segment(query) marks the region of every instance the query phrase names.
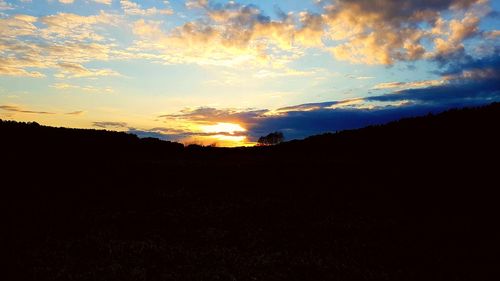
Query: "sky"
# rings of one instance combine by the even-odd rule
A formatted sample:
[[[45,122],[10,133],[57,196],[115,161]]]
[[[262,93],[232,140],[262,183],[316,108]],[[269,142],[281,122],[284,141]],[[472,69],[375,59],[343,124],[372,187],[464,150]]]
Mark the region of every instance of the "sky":
[[[155,137],[178,142],[230,146],[253,145],[259,137],[275,131],[282,131],[287,139],[298,139],[317,134],[361,127],[458,107],[482,105],[500,100],[500,0],[273,0],[251,1],[169,0],[0,0],[0,119],[37,122],[43,125],[125,131],[144,137]]]

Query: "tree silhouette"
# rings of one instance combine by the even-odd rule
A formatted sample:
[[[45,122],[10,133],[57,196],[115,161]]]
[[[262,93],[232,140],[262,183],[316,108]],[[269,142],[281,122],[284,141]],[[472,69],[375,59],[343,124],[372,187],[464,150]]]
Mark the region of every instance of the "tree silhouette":
[[[284,136],[282,132],[280,132],[276,131],[265,136],[261,136],[258,141],[258,145],[261,146],[266,146],[275,145],[280,143],[284,141]]]

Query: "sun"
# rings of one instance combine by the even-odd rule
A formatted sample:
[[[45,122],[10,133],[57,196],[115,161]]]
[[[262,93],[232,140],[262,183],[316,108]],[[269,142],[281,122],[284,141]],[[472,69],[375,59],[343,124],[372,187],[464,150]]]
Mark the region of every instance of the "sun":
[[[210,144],[215,143],[220,146],[230,147],[243,146],[253,146],[255,143],[247,141],[247,136],[243,133],[248,131],[247,129],[236,123],[222,122],[215,123],[217,124],[201,126],[200,130],[206,135],[199,137],[198,142],[201,138],[202,143]]]
[[[210,125],[202,126],[201,128],[203,132],[211,134],[222,133],[233,135],[233,134],[246,131],[246,129],[241,126],[241,125],[233,123],[224,123],[220,122],[214,125]]]

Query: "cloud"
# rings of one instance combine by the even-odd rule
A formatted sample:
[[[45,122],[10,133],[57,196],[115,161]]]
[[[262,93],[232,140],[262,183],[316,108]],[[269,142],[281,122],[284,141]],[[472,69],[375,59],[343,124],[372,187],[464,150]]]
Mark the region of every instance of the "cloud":
[[[201,8],[207,8],[208,6],[208,0],[189,0],[185,1],[185,6],[190,9]]]
[[[56,76],[77,78],[119,75],[116,71],[108,69],[88,69],[85,64],[92,61],[106,61],[112,59],[143,59],[157,61],[167,64],[179,64],[194,63],[203,65],[240,66],[266,68],[260,73],[254,74],[258,78],[270,78],[308,74],[290,70],[287,65],[302,56],[310,48],[331,52],[335,58],[353,63],[390,65],[400,61],[413,61],[428,58],[442,63],[454,59],[460,59],[478,50],[468,50],[465,41],[476,37],[485,40],[496,40],[498,31],[494,30],[485,32],[480,29],[481,19],[492,12],[486,0],[427,0],[423,1],[393,0],[370,1],[362,0],[340,0],[316,1],[318,7],[315,11],[277,12],[278,18],[272,18],[256,5],[239,3],[235,1],[220,3],[203,0],[186,1],[186,7],[197,10],[199,18],[168,28],[171,24],[145,19],[150,16],[172,14],[168,3],[162,2],[167,8],[143,7],[137,1],[121,0],[120,4],[124,14],[119,15],[101,11],[94,15],[80,15],[72,13],[60,13],[39,17],[16,14],[0,18],[0,47],[3,64],[0,75],[32,77],[43,77],[42,69],[60,69]],[[118,43],[118,38],[109,37],[110,28],[128,27],[132,18],[131,28],[137,39],[131,45]],[[84,68],[73,73],[61,65],[79,65]],[[1,0],[0,7],[11,9],[13,5]],[[111,4],[111,0],[91,0],[104,4]],[[490,48],[495,42],[483,43],[485,49]]]
[[[75,1],[73,0],[57,0],[61,3],[66,4],[71,4]]]
[[[93,122],[93,126],[95,127],[104,128],[109,128],[120,129],[127,128],[127,123],[123,122],[110,122],[104,121],[102,122]]]
[[[494,31],[490,31],[485,33],[486,37],[487,38],[491,39],[495,39],[499,37],[500,37],[500,30],[492,30]]]
[[[146,9],[143,9],[139,4],[129,0],[120,0],[120,3],[122,8],[127,15],[143,16],[160,15],[171,15],[173,14],[173,10],[169,9],[159,9],[155,7],[150,8]]]
[[[91,0],[94,2],[107,5],[111,5],[113,0]]]
[[[65,44],[56,44],[48,46],[40,50],[49,56],[48,58],[52,62],[65,63],[63,62],[72,63],[81,63],[96,60],[105,61],[110,59],[113,46],[109,44],[93,43],[71,43],[69,42]]]
[[[205,15],[204,20],[191,21],[167,31],[162,30],[158,22],[139,20],[135,23],[133,31],[140,39],[136,44],[137,49],[156,51],[162,52],[164,60],[170,63],[190,63],[220,65],[231,65],[269,63],[281,64],[298,55],[298,49],[294,48],[293,41],[294,23],[286,21],[274,21],[255,5],[241,5],[234,2],[229,2],[224,5],[216,5],[212,6],[202,1],[192,1],[187,4],[191,6],[197,2],[196,6],[204,9]]]
[[[410,61],[422,59],[445,61],[453,57],[464,57],[467,51],[463,41],[474,37],[495,38],[495,31],[483,32],[479,29],[480,19],[490,11],[484,0],[399,1],[389,0],[375,1],[345,0],[318,1],[319,7],[316,12],[305,11],[288,13],[280,12],[278,18],[273,19],[257,6],[252,4],[245,5],[232,1],[223,4],[199,0],[186,2],[186,7],[201,10],[201,17],[166,30],[163,22],[136,18],[172,13],[172,9],[144,8],[134,1],[121,0],[120,4],[125,15],[135,16],[132,31],[137,37],[132,46],[121,46],[105,32],[107,28],[123,26],[126,22],[127,17],[102,11],[95,15],[84,16],[72,13],[61,13],[40,17],[25,15],[11,15],[0,19],[0,46],[3,60],[9,59],[1,71],[0,75],[43,77],[42,73],[34,68],[48,69],[53,68],[61,69],[57,76],[74,78],[119,75],[116,71],[108,69],[89,69],[84,66],[86,62],[138,58],[159,61],[168,64],[194,63],[204,65],[240,66],[240,65],[266,67],[256,78],[272,78],[284,76],[307,75],[287,68],[287,64],[301,57],[307,48],[317,48],[331,52],[337,59],[366,64],[392,64],[398,61]],[[60,67],[80,64],[81,69]],[[111,4],[110,0],[96,0],[100,3]],[[70,68],[77,72],[68,72]]]
[[[32,77],[45,77],[39,69],[58,69],[57,77],[77,78],[88,77],[113,76],[119,75],[116,71],[109,69],[88,69],[83,64],[92,61],[105,61],[118,55],[114,54],[116,46],[103,36],[98,34],[97,28],[103,26],[114,26],[120,21],[119,17],[102,12],[92,16],[82,16],[74,14],[64,13],[38,18],[32,16],[19,14],[0,19],[0,75]]]
[[[201,107],[199,108],[189,109],[185,109],[178,113],[174,114],[161,115],[160,118],[181,120],[193,122],[206,125],[217,124],[215,123],[221,122],[234,123],[239,124],[243,122],[247,125],[251,119],[258,117],[269,111],[267,110],[248,110],[226,109],[219,109],[208,107]]]
[[[61,70],[56,76],[58,78],[76,78],[89,77],[110,76],[119,76],[120,74],[114,70],[108,69],[89,69],[79,64],[73,63],[69,63],[59,63],[58,65]]]
[[[101,88],[90,86],[83,86],[66,83],[55,83],[50,86],[51,87],[60,90],[79,90],[90,93],[112,93],[114,92],[112,88],[106,87],[108,88]]]
[[[0,0],[0,11],[5,10],[9,10],[13,9],[12,5],[9,3],[5,2],[5,0]]]
[[[120,21],[119,16],[109,14],[105,12],[101,11],[98,15],[84,16],[71,13],[61,13],[40,18],[40,22],[47,26],[40,30],[41,36],[49,39],[52,38],[64,38],[79,41],[86,40],[99,41],[103,41],[104,37],[95,32],[94,28],[99,25],[117,25]]]
[[[497,50],[494,55],[476,59],[468,58],[467,60],[452,64],[441,72],[443,79],[438,82],[428,81],[416,82],[420,83],[430,82],[427,87],[419,89],[408,89],[397,91],[393,93],[380,96],[374,96],[366,99],[373,101],[409,101],[421,103],[450,104],[482,103],[495,101],[500,98],[500,50]]]
[[[446,105],[450,107],[458,105],[463,106],[468,105],[478,104],[496,101],[500,99],[500,84],[499,80],[500,76],[496,73],[489,78],[484,77],[491,75],[485,73],[467,72],[470,77],[463,76],[443,85],[427,87],[428,88],[402,90],[389,94],[367,98],[367,100],[374,101],[390,102],[401,101],[410,101],[414,103]],[[476,79],[481,76],[481,79]]]
[[[441,85],[445,83],[445,80],[441,79],[437,79],[433,80],[416,81],[410,82],[392,82],[380,83],[374,86],[372,89],[378,90],[387,89],[394,89],[396,88],[401,89],[422,88],[433,86]]]
[[[435,50],[429,56],[442,63],[444,63],[453,58],[458,56],[462,56],[465,51],[465,48],[462,42],[467,39],[480,34],[479,29],[480,18],[477,16],[469,13],[463,19],[459,20],[454,19],[449,21],[447,25],[443,27],[442,19],[438,21],[433,31],[437,35],[434,39]]]
[[[68,112],[64,114],[66,115],[68,115],[79,116],[83,115],[87,112],[83,111],[72,111],[74,112]]]
[[[24,59],[6,58],[0,57],[0,75],[25,77],[38,78],[45,77],[45,75],[37,71],[33,71],[25,69],[25,67],[29,67],[33,66],[29,60]]]
[[[463,75],[468,76],[465,73],[472,71],[475,71],[476,73],[487,72],[498,72],[499,67],[500,63],[500,46],[496,46],[494,50],[489,54],[485,56],[476,58],[469,56],[464,57],[460,60],[447,62],[446,66],[437,73],[444,76],[450,76],[450,77]]]
[[[479,16],[486,14],[486,2],[482,0],[443,0],[437,1],[387,0],[375,1],[353,0],[338,0],[336,1],[324,1],[324,21],[328,28],[328,35],[331,40],[343,42],[331,48],[332,52],[337,59],[360,63],[389,65],[401,60],[406,61],[411,61],[427,57],[448,55],[458,52],[463,47],[462,41],[473,36],[478,33]],[[434,46],[431,50],[422,43],[426,39],[433,39]],[[451,12],[452,19],[448,20],[443,19],[441,13],[446,11]],[[462,19],[464,11],[466,16]]]
[[[48,115],[59,114],[55,112],[40,111],[25,109],[24,107],[16,105],[0,105],[0,110],[1,110],[13,113],[20,113],[37,114]],[[80,116],[85,114],[85,111],[72,111],[74,112],[62,113],[65,115]]]
[[[439,59],[464,53],[465,49],[463,42],[468,39],[481,34],[479,27],[481,17],[489,13],[487,2],[483,0],[441,0],[437,1],[387,0],[376,1],[354,0],[342,0],[318,1],[320,12],[315,13],[307,11],[286,14],[281,11],[278,19],[271,19],[256,5],[243,5],[231,0],[225,4],[217,4],[207,1],[193,0],[186,2],[186,7],[203,11],[204,15],[201,19],[188,22],[169,31],[163,31],[159,22],[139,20],[134,25],[134,33],[141,39],[136,42],[136,48],[146,50],[162,52],[164,59],[170,63],[182,63],[219,64],[232,65],[251,62],[267,62],[274,61],[278,58],[283,58],[285,63],[300,56],[306,48],[317,48],[330,51],[335,58],[355,63],[391,65],[399,61],[413,61],[421,59]]]
[[[0,105],[0,110],[1,110],[18,113],[40,114],[56,114],[52,112],[40,111],[36,111],[24,109],[18,106],[14,105]]]
[[[26,36],[33,35],[38,28],[33,24],[39,19],[37,17],[26,15],[14,15],[6,18],[0,18],[0,32],[1,38],[5,40],[7,38],[13,38],[19,36]]]

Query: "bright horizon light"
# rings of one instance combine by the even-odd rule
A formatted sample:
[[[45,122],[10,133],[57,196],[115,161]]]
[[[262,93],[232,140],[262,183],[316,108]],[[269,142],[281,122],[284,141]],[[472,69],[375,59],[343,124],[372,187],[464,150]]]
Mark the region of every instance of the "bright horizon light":
[[[212,133],[210,134],[217,133],[225,133],[233,135],[234,134],[239,132],[243,132],[248,131],[240,125],[238,125],[240,124],[219,122],[220,123],[218,123],[214,125],[209,125],[203,126],[201,127],[203,132],[206,133]]]

